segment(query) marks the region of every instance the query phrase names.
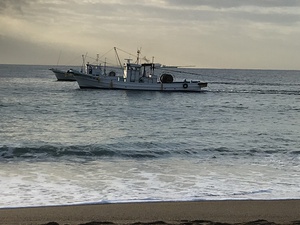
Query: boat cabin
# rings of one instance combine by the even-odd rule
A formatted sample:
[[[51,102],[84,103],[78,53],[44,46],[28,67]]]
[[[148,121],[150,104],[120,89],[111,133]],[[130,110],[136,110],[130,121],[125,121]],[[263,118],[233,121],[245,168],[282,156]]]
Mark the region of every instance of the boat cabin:
[[[129,61],[125,64],[124,69],[124,73],[123,77],[125,82],[129,82],[148,83],[155,83],[159,82],[164,83],[171,83],[175,80],[171,74],[162,74],[158,82],[157,76],[154,73],[155,64],[153,63],[136,64],[130,63]]]
[[[101,65],[94,65],[87,63],[86,66],[86,73],[89,74],[97,76],[98,75],[102,74],[102,72]]]

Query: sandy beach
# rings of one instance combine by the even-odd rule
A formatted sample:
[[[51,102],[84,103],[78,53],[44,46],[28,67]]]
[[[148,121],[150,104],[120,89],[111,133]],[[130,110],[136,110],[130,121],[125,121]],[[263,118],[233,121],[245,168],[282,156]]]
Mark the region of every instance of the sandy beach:
[[[220,223],[237,224],[300,224],[300,200],[270,200],[266,201],[260,200],[237,200],[229,201],[208,201],[186,202],[166,202],[144,203],[97,204],[93,205],[58,206],[0,209],[0,224],[5,225],[30,225],[44,224],[55,225],[75,225],[84,224],[88,225],[107,224],[216,224]]]

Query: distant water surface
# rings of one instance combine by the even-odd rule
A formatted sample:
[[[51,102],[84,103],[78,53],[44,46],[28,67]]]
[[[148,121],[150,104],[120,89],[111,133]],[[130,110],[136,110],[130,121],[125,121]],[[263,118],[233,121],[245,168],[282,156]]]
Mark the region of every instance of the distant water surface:
[[[285,199],[300,198],[300,71],[266,70],[190,69],[179,69],[190,74],[177,73],[176,78],[181,79],[185,77],[209,82],[209,87],[202,93],[177,93],[101,90],[80,90],[76,82],[58,82],[48,66],[0,65],[0,208],[8,207],[116,202],[205,200],[218,199]]]

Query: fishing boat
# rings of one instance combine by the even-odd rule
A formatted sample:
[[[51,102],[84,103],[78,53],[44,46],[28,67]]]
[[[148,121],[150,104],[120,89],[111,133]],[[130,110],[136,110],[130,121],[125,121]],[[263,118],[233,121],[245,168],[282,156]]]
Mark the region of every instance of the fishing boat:
[[[176,80],[174,75],[168,71],[168,68],[159,64],[155,63],[131,63],[131,59],[127,59],[126,63],[124,65],[123,74],[119,75],[113,71],[106,73],[106,70],[101,68],[102,67],[97,67],[97,71],[95,73],[93,67],[87,64],[86,71],[81,71],[71,70],[69,71],[75,78],[78,84],[81,89],[87,88],[100,89],[132,90],[149,91],[170,91],[193,92],[200,92],[203,88],[207,87],[207,83],[196,80],[187,80],[189,79]]]
[[[75,77],[71,74],[67,72],[69,71],[65,71],[55,68],[51,68],[48,70],[51,70],[55,75],[57,79],[57,81],[76,81]]]

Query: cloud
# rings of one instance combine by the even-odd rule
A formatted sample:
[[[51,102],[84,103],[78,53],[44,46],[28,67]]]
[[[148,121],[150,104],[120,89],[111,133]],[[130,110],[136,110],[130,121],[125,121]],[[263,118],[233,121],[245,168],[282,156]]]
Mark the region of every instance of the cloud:
[[[6,10],[10,10],[17,11],[22,13],[22,6],[25,5],[26,5],[26,1],[18,0],[3,0],[1,1],[0,2],[0,12],[2,12]]]
[[[229,8],[246,7],[250,6],[261,7],[272,7],[270,8],[277,7],[299,7],[300,5],[299,1],[297,0],[284,0],[286,1],[278,0],[250,0],[252,1],[246,0],[221,0],[223,1],[217,0],[167,0],[165,1],[168,5],[179,6],[177,7],[186,6],[196,7],[199,6],[208,6],[214,8]]]
[[[122,0],[42,0],[1,0],[0,5],[0,28],[1,42],[8,43],[8,40],[29,45],[34,49],[39,49],[46,52],[51,49],[94,54],[104,52],[115,46],[135,51],[139,47],[148,52],[148,57],[156,56],[157,60],[163,60],[165,64],[181,63],[188,64],[192,63],[198,66],[211,67],[268,67],[279,66],[275,56],[265,64],[262,64],[262,56],[275,51],[287,56],[295,49],[299,48],[298,41],[300,33],[300,2],[296,0],[237,0],[134,0],[130,1]],[[290,67],[289,62],[281,67]],[[23,62],[20,57],[17,62]]]

